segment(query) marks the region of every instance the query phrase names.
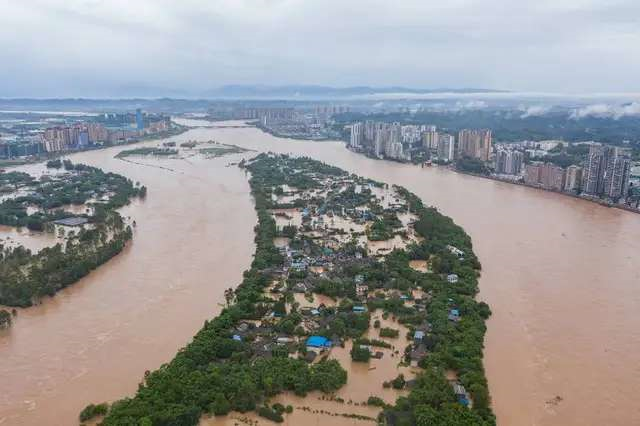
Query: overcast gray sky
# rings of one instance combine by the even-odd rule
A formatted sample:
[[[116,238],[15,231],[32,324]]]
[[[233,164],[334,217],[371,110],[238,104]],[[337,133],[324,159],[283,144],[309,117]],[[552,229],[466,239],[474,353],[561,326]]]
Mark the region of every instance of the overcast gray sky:
[[[381,86],[400,85],[423,88],[475,87],[530,91],[613,92],[640,92],[640,1],[636,0],[371,0],[108,0],[0,0],[0,96],[121,96],[128,91],[140,91],[142,87],[200,91],[227,84],[316,84],[338,86],[364,85]]]

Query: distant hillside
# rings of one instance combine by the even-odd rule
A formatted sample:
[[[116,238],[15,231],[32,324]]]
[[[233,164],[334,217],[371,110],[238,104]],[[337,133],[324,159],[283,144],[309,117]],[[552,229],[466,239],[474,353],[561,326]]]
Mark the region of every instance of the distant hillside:
[[[506,91],[473,88],[451,89],[447,88],[437,89],[421,89],[397,86],[385,87],[354,86],[340,88],[336,87],[313,85],[290,85],[278,86],[256,85],[227,85],[205,92],[204,96],[208,98],[278,98],[305,98],[309,99],[326,98],[345,98],[357,96],[368,96],[395,93],[418,94],[441,93],[501,93]]]

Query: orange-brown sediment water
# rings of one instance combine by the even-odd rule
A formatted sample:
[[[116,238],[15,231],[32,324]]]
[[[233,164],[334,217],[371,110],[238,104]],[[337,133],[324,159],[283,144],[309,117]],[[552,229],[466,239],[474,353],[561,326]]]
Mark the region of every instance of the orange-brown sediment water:
[[[215,128],[221,124],[191,121],[187,124],[211,126],[195,128],[171,140],[214,140],[257,150],[306,155],[380,181],[403,185],[456,221],[472,236],[475,250],[483,265],[479,298],[488,302],[494,314],[487,323],[485,364],[499,425],[613,425],[640,424],[640,405],[636,401],[640,383],[640,215],[544,191],[458,174],[440,166],[430,168],[373,160],[346,150],[340,142],[309,142],[276,138],[253,128]],[[122,147],[74,154],[69,158],[124,175],[149,187],[148,197],[121,210],[137,222],[133,243],[119,256],[42,305],[20,311],[12,328],[0,333],[0,425],[76,425],[78,412],[88,403],[106,401],[133,394],[144,373],[168,361],[219,308],[225,288],[237,285],[251,260],[256,219],[244,171],[226,164],[250,156],[253,152],[214,159],[141,159],[137,165],[112,158]]]

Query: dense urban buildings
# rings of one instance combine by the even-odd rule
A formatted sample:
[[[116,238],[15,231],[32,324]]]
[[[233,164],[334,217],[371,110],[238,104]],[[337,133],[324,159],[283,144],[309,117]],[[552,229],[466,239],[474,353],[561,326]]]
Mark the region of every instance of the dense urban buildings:
[[[137,139],[143,136],[167,131],[171,128],[170,117],[157,114],[146,114],[139,109],[133,114],[129,113],[117,114],[111,113],[65,119],[56,118],[55,122],[61,122],[53,127],[47,120],[43,120],[27,134],[21,132],[10,138],[1,138],[0,143],[0,157],[8,159],[46,153],[86,149],[91,146],[99,144],[115,144]]]
[[[263,130],[276,136],[282,137],[313,140],[323,140],[338,139],[342,137],[341,131],[335,129],[333,115],[349,112],[349,107],[344,105],[310,104],[293,108],[290,103],[284,102],[266,103],[260,102],[221,104],[208,109],[208,118],[214,120],[247,120],[259,127]]]
[[[632,163],[626,149],[597,143],[590,141],[571,144],[571,149],[567,151],[568,144],[560,140],[527,141],[493,144],[491,129],[462,129],[457,132],[457,138],[433,125],[402,124],[398,122],[381,122],[367,120],[353,123],[347,128],[349,133],[348,144],[351,149],[376,157],[426,164],[445,164],[454,162],[457,170],[478,174],[489,174],[498,179],[554,191],[601,199],[607,202],[629,204],[638,198],[631,189]]]
[[[129,123],[122,125],[108,127],[100,123],[90,122],[79,123],[71,126],[59,126],[51,128],[47,128],[41,135],[41,144],[45,152],[58,152],[70,150],[84,149],[90,145],[101,142],[112,143],[116,143],[140,137],[145,135],[167,131],[170,127],[170,122],[168,118],[162,117],[152,120],[144,119],[141,111],[137,110],[135,116],[135,122]]]
[[[414,155],[428,153],[430,155],[418,157],[424,160],[429,159],[431,154],[440,161],[447,162],[453,161],[455,157],[455,138],[450,134],[438,132],[435,125],[402,125],[397,122],[388,123],[368,120],[364,122],[357,122],[350,125],[349,130],[349,148],[362,151],[378,158],[385,158],[403,161],[410,161],[415,159]]]
[[[365,122],[357,122],[351,125],[349,147],[353,149],[367,151],[379,158],[387,158],[399,160],[411,160],[410,154],[405,147],[410,147],[421,140],[421,132],[419,127],[413,126],[401,126],[398,122],[390,123],[381,123],[370,121]]]

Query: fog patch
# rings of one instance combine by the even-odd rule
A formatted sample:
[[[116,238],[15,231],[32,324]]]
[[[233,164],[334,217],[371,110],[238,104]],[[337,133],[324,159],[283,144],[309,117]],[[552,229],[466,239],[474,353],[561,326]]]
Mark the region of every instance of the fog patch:
[[[570,113],[570,118],[576,120],[589,117],[619,119],[623,117],[627,117],[640,116],[640,102],[631,102],[631,103],[620,105],[615,105],[602,103],[589,105],[581,108],[575,109]]]

